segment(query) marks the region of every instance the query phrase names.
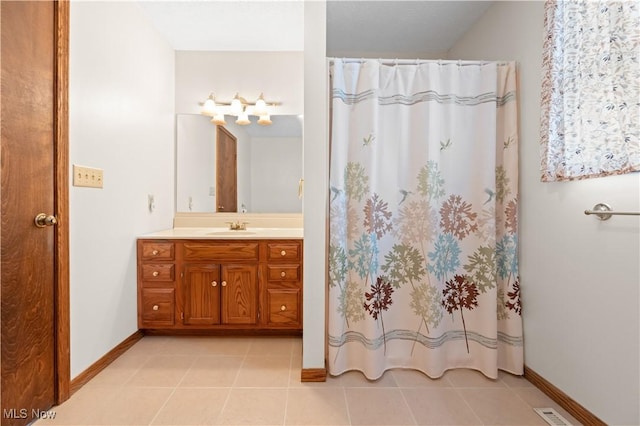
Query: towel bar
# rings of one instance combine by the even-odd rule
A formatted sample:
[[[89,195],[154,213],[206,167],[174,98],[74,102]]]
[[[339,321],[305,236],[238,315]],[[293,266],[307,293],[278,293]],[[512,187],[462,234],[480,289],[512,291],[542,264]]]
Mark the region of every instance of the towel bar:
[[[584,213],[586,215],[596,215],[601,220],[606,220],[610,219],[612,215],[626,215],[631,216],[636,215],[640,215],[640,212],[613,211],[611,207],[607,204],[603,203],[598,203],[590,210],[585,210]]]

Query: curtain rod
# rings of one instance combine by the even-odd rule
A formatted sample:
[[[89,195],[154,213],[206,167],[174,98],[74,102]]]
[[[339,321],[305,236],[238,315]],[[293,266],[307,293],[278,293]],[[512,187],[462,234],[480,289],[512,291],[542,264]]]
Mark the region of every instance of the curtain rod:
[[[504,65],[508,64],[508,61],[480,61],[458,60],[423,59],[391,59],[369,58],[340,58],[333,57],[328,58],[331,64],[333,64],[335,60],[340,60],[344,63],[363,63],[367,61],[376,61],[384,65],[417,65],[432,62],[436,62],[441,65],[456,64],[459,66],[485,65],[493,63],[500,65]]]

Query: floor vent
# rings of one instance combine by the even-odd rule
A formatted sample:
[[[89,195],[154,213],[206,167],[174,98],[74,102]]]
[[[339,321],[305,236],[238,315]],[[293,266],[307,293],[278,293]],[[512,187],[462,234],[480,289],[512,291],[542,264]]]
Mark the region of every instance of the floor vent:
[[[534,408],[534,411],[544,419],[549,425],[556,426],[571,426],[571,423],[559,414],[555,409],[549,408]]]

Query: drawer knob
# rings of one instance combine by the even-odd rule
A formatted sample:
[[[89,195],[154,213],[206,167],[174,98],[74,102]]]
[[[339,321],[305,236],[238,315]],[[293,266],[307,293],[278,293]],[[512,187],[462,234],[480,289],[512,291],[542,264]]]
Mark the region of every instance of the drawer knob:
[[[284,250],[283,250],[280,252],[281,256],[285,256],[286,255],[286,251]]]
[[[227,282],[226,281],[222,281],[221,284],[224,288],[225,287],[227,286]]]
[[[281,305],[280,309],[281,311],[285,311],[287,309],[286,306],[287,305]]]
[[[286,276],[286,272],[284,271],[282,271],[280,275],[280,276],[284,278]]]
[[[159,306],[157,305],[153,305],[152,309],[155,311],[158,311],[159,310]]]
[[[155,277],[159,276],[159,272],[157,271],[155,271],[151,274]]]
[[[159,251],[157,250],[153,250],[152,253],[153,256],[157,256],[159,253]]]
[[[212,281],[211,285],[213,286],[211,287],[216,287],[217,286],[217,282],[216,281]]]

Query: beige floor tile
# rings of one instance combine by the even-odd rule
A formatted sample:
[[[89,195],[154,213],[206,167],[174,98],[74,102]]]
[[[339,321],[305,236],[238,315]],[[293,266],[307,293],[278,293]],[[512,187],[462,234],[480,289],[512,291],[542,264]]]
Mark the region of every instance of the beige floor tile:
[[[86,424],[91,425],[148,425],[153,419],[158,411],[165,403],[173,391],[171,388],[147,388],[121,387],[116,391],[114,396],[108,400],[108,404],[103,406],[90,414]]]
[[[449,370],[445,373],[444,377],[449,380],[453,387],[460,388],[493,387],[507,387],[502,381],[488,378],[480,372],[472,369],[452,369],[454,370]]]
[[[253,339],[247,355],[250,356],[287,356],[291,357],[295,343],[301,339],[292,337],[285,337],[269,336],[267,337],[258,337]]]
[[[148,361],[124,384],[127,386],[160,387],[175,387],[185,375],[196,358],[195,356],[175,355],[157,355],[149,357]]]
[[[348,425],[350,424],[344,392],[342,389],[312,388],[307,388],[303,389],[289,389],[285,423],[287,425]]]
[[[193,363],[179,384],[179,387],[230,387],[234,384],[243,361],[243,357],[211,356],[199,356]]]
[[[231,389],[229,397],[225,406],[219,418],[219,424],[224,425],[283,425],[284,421],[288,389]]]
[[[124,354],[115,360],[85,385],[86,386],[103,386],[108,385],[113,386],[122,385],[128,381],[148,360],[150,356],[144,355],[132,355]]]
[[[174,338],[170,336],[145,336],[125,352],[125,355],[139,355],[148,356],[162,354],[164,346],[171,340]]]
[[[289,387],[290,367],[291,362],[290,357],[284,356],[270,356],[266,357],[252,356],[248,356],[244,359],[233,387]]]
[[[242,356],[246,355],[248,350],[251,345],[254,338],[241,336],[237,337],[207,336],[174,336],[172,340],[168,341],[164,349],[164,354],[187,355],[213,355],[236,356]]]
[[[402,391],[418,425],[482,425],[481,421],[474,413],[455,389],[451,388],[434,388],[430,389],[416,388],[404,388]]]
[[[364,374],[358,371],[350,371],[341,375],[342,386],[347,387],[374,387],[378,388],[383,387],[398,387],[391,371],[386,371],[381,378],[374,380],[367,379]]]
[[[35,425],[85,425],[89,424],[89,419],[95,412],[103,410],[109,403],[110,398],[114,397],[117,387],[111,386],[84,386],[72,395],[72,397],[59,406],[54,406],[50,411],[56,414],[53,418],[43,419],[36,422]]]
[[[484,424],[497,425],[546,425],[547,423],[539,416],[535,413],[531,407],[520,398],[511,390],[507,388],[490,388],[478,389],[467,388],[465,389],[457,389],[476,415],[482,420]]]
[[[437,379],[433,379],[421,372],[416,370],[395,369],[390,371],[396,382],[398,387],[451,387],[452,385],[446,377],[442,377]]]
[[[498,379],[504,383],[505,383],[507,387],[514,388],[521,388],[534,387],[534,385],[522,376],[515,375],[504,371],[498,371]]]
[[[152,422],[153,425],[213,425],[217,424],[218,418],[227,400],[230,390],[226,389],[198,388],[179,388],[173,393]]]
[[[410,409],[405,401],[400,389],[386,388],[345,388],[346,396],[350,419],[352,425],[412,425],[416,424]]]
[[[529,405],[534,408],[553,408],[568,421],[573,425],[581,425],[581,423],[536,387],[529,387],[523,388],[514,389],[514,392]]]

